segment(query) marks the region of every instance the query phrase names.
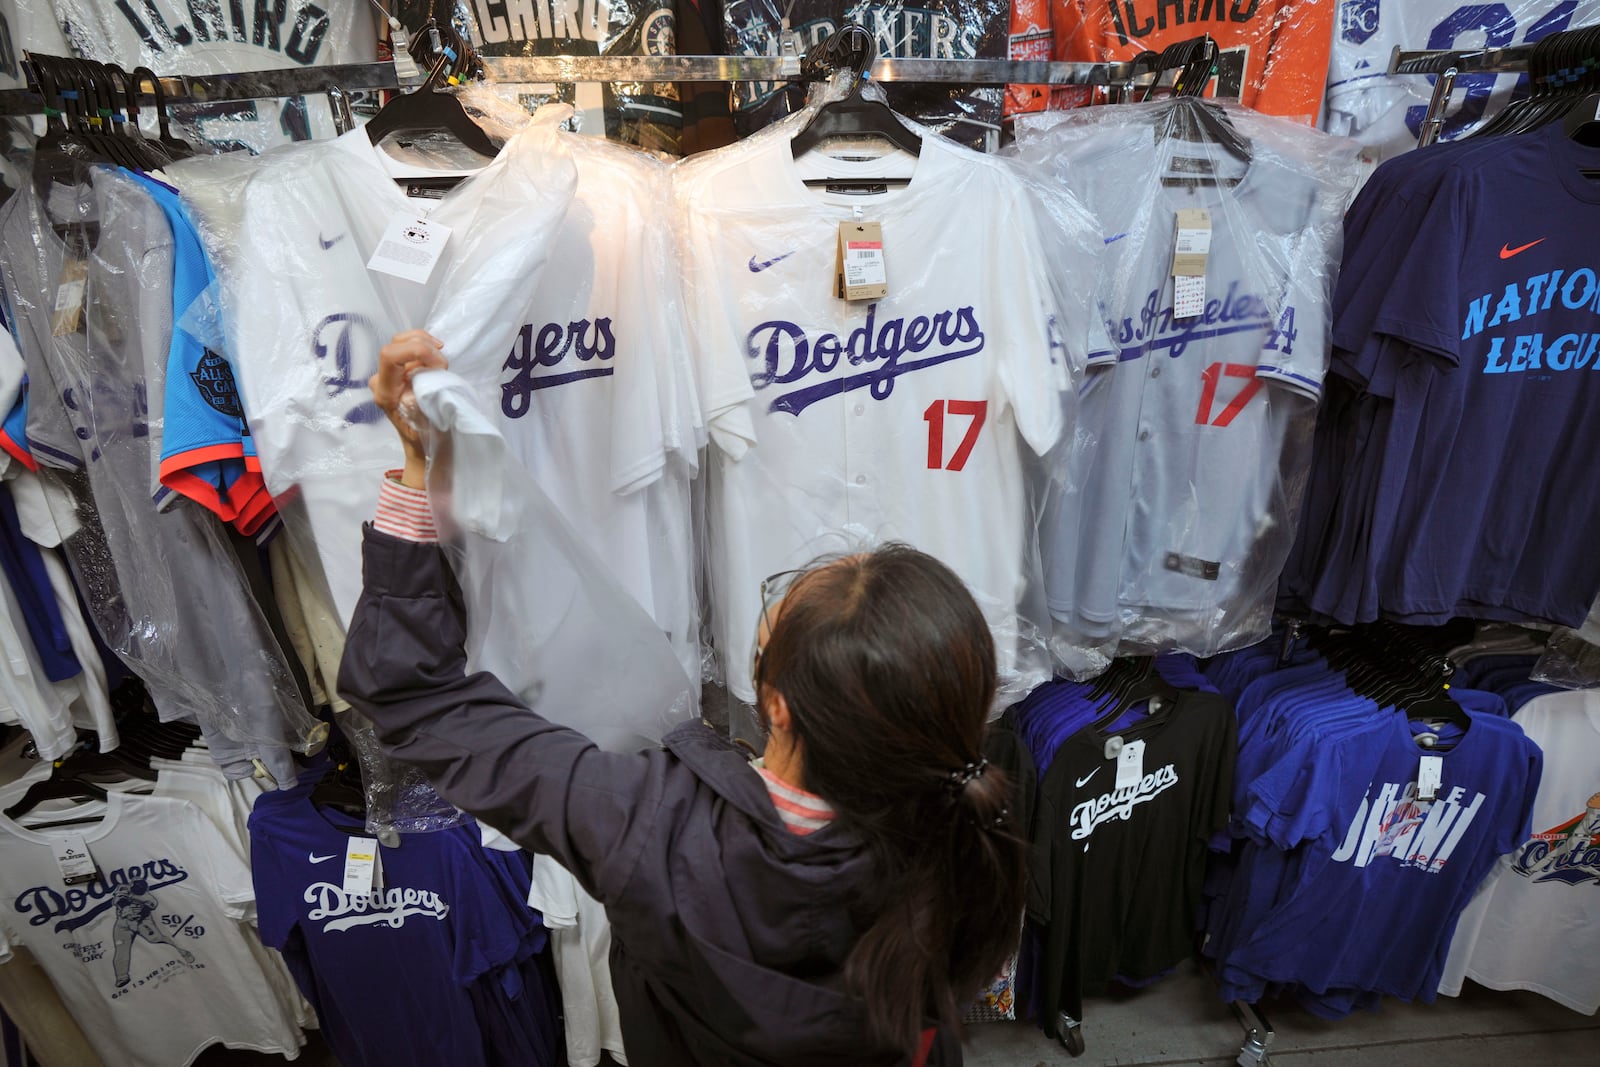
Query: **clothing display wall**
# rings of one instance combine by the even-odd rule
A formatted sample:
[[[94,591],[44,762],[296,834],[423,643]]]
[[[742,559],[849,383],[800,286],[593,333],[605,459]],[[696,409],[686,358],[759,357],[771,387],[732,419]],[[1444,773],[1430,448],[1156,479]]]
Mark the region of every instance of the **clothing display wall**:
[[[1030,58],[1116,64],[1210,35],[1124,103],[1121,65],[1041,86],[894,81],[733,84],[742,141],[675,161],[679,129],[673,5],[389,4],[405,27],[442,26],[456,71],[487,57],[632,57],[632,82],[404,86],[344,133],[287,98],[160,106],[131,123],[103,68],[62,65],[26,152],[8,152],[0,246],[0,956],[17,985],[47,981],[102,1063],[184,1067],[211,1044],[293,1059],[312,1038],[344,1066],[635,1062],[810,1063],[858,1053],[882,1063],[959,1063],[947,1034],[921,1054],[863,1044],[865,1003],[826,971],[862,929],[856,880],[874,876],[847,805],[755,756],[773,722],[751,675],[784,594],[811,563],[903,542],[944,562],[972,593],[993,637],[997,685],[982,753],[1014,788],[1004,819],[1027,843],[1027,893],[1010,955],[969,1016],[1029,1025],[1080,1053],[1104,994],[1156,984],[1198,958],[1222,1001],[1293,1003],[1323,1020],[1481,986],[1532,991],[1580,1013],[1600,1008],[1600,779],[1593,619],[1600,610],[1588,368],[1600,365],[1592,250],[1600,233],[1600,150],[1578,28],[1600,17],[1584,0],[1461,8],[1345,0],[704,9],[731,56],[833,51],[853,20],[886,58]],[[168,76],[364,63],[383,23],[366,1],[245,7],[0,0],[9,38]],[[1524,45],[1545,39],[1578,57],[1561,77],[1467,72],[1444,107],[1443,142],[1412,153],[1427,79],[1383,74],[1391,49]],[[443,368],[413,367],[398,427],[426,454],[425,488],[371,386],[384,346],[410,329],[438,338]],[[670,813],[692,809],[716,827],[715,848],[680,851]],[[774,887],[755,900],[732,892],[747,867]]]

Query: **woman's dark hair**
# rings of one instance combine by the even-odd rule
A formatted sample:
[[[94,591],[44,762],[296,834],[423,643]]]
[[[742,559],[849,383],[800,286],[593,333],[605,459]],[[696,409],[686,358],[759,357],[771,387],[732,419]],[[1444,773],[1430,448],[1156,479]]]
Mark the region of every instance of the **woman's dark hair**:
[[[859,905],[858,920],[866,927],[844,964],[846,982],[865,1001],[872,1036],[887,1046],[911,1049],[930,1016],[955,1027],[972,997],[998,973],[1017,943],[1025,883],[1025,848],[1008,817],[1009,782],[995,767],[980,772],[987,715],[996,691],[995,649],[986,619],[961,580],[937,559],[904,545],[892,544],[812,568],[796,580],[783,600],[758,664],[757,688],[782,694],[802,749],[804,786],[829,801],[862,837],[877,861],[877,874]]]

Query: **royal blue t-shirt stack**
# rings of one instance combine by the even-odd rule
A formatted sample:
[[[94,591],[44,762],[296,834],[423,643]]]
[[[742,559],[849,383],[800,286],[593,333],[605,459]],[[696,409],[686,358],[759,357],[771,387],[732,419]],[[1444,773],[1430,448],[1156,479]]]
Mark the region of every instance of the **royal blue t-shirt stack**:
[[[1600,524],[1600,472],[1590,461],[1600,434],[1600,276],[1592,261],[1600,240],[1600,180],[1600,149],[1574,142],[1558,122],[1532,133],[1436,145],[1380,166],[1347,215],[1345,252],[1335,294],[1332,367],[1299,534],[1280,586],[1280,607],[1321,621],[1364,622],[1382,618],[1431,625],[1456,617],[1580,625],[1600,590],[1600,556],[1589,543]]]
[[[352,835],[364,834],[361,821],[312,802],[313,781],[267,794],[258,799],[250,817],[251,859],[262,940],[282,953],[301,991],[314,1008],[326,1040],[344,1067],[512,1067],[554,1067],[564,1053],[557,992],[540,959],[547,937],[539,916],[526,905],[530,876],[524,854],[483,849],[479,828],[470,821],[434,832],[405,834],[397,847],[381,847],[381,883],[367,896],[344,891],[345,850]]]
[[[1504,714],[1504,701],[1493,693],[1452,692],[1468,724],[1431,727],[1359,694],[1317,652],[1297,651],[1280,665],[1277,650],[1260,647],[1213,659],[1206,673],[1224,694],[1235,697],[1240,729],[1231,829],[1238,841],[1229,863],[1211,872],[1205,953],[1214,959],[1225,998],[1250,1001],[1290,992],[1312,1013],[1336,1019],[1387,996],[1432,1002],[1457,919],[1496,860],[1527,839],[1543,754]],[[1441,780],[1431,800],[1417,790],[1423,755],[1439,756]],[[1438,738],[1429,747],[1418,742],[1425,731]]]

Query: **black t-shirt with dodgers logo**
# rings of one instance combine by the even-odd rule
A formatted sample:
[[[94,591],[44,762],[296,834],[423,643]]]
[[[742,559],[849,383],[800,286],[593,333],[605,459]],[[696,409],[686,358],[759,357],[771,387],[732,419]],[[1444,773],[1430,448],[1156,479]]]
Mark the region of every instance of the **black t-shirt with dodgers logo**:
[[[1144,980],[1160,975],[1191,955],[1209,839],[1227,825],[1238,731],[1228,700],[1212,693],[1184,692],[1154,714],[1113,735],[1085,728],[1063,742],[1041,781],[1034,825],[1034,851],[1028,913],[1041,936],[1040,987],[1041,1023],[1053,1033],[1058,1010],[1081,1020],[1083,997],[1102,992],[1112,979]],[[1142,776],[1119,789],[1117,760],[1106,755],[1109,735],[1144,743]]]

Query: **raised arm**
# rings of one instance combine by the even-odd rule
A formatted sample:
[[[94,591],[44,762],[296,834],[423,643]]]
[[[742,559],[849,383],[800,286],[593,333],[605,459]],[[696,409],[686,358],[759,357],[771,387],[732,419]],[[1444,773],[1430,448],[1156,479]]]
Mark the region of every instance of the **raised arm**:
[[[418,767],[444,799],[501,830],[524,847],[554,856],[602,903],[615,899],[625,884],[659,806],[666,754],[626,755],[605,752],[577,731],[553,724],[526,707],[490,673],[467,673],[465,608],[461,592],[441,547],[434,542],[420,483],[426,467],[409,404],[409,377],[417,368],[444,365],[436,341],[419,331],[401,335],[384,348],[380,373],[371,380],[376,400],[395,422],[407,447],[407,468],[399,480],[385,486],[379,524],[394,533],[369,526],[364,535],[364,589],[349,630],[339,678],[339,692],[372,722],[379,741],[392,757]]]

